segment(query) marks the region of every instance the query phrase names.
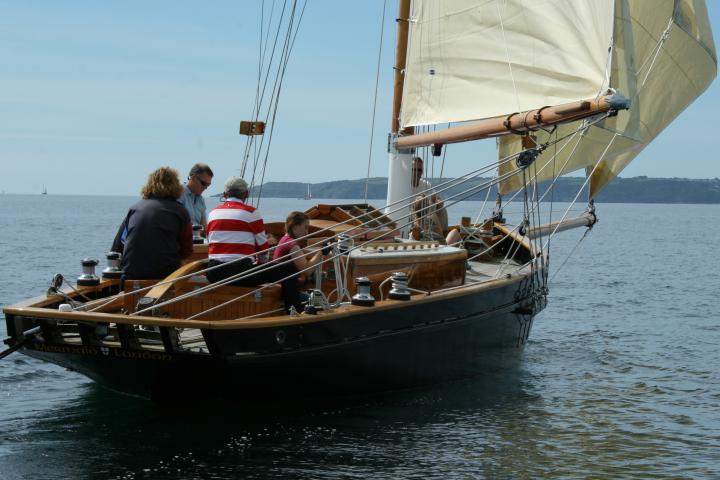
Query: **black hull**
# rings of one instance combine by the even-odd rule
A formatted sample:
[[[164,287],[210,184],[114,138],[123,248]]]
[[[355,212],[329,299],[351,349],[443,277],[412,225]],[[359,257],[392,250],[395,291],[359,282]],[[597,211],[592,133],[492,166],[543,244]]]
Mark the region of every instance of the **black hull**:
[[[468,294],[455,295],[450,298],[429,296],[420,301],[398,302],[394,307],[382,309],[373,308],[336,319],[279,327],[204,331],[205,340],[212,354],[148,352],[109,347],[53,345],[42,343],[29,344],[24,353],[78,372],[114,390],[158,399],[207,398],[251,399],[351,395],[411,388],[468,378],[516,365],[530,332],[535,315],[544,307],[545,297],[520,278],[494,289]]]

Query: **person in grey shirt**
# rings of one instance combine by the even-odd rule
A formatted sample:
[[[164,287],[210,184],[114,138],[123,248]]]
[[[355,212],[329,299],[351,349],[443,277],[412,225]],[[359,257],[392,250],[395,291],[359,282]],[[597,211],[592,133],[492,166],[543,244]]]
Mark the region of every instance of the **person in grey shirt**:
[[[196,163],[191,169],[188,175],[188,180],[184,186],[183,193],[178,201],[184,205],[190,216],[192,224],[202,226],[202,235],[206,236],[207,222],[206,205],[202,194],[211,184],[214,174],[208,165],[203,163]]]

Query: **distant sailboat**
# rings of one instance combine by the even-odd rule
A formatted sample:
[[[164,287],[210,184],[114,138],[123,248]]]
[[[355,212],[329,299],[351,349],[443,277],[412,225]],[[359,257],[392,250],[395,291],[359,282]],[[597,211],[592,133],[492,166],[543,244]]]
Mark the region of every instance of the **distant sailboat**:
[[[46,185],[43,185],[41,193],[43,195],[47,195],[47,190],[45,186]]]
[[[307,193],[302,197],[298,197],[298,199],[308,200],[312,199],[311,189],[310,184],[307,184]]]

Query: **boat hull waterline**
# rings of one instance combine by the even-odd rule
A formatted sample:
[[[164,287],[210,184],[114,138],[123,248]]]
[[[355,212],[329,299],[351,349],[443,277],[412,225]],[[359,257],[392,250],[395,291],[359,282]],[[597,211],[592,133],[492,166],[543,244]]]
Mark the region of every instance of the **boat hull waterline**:
[[[367,308],[364,312],[324,319],[318,314],[318,321],[260,328],[202,330],[205,341],[212,353],[150,351],[103,345],[55,343],[34,339],[21,350],[25,354],[78,372],[113,390],[155,399],[172,398],[176,396],[239,399],[247,400],[281,396],[301,397],[353,395],[419,387],[472,377],[516,365],[530,332],[535,315],[545,307],[546,297],[541,289],[530,288],[529,275],[520,275],[504,282],[499,287],[466,293],[429,295],[422,299],[396,303],[388,308]],[[31,325],[53,322],[52,318],[36,318],[21,309],[5,311],[9,334]]]

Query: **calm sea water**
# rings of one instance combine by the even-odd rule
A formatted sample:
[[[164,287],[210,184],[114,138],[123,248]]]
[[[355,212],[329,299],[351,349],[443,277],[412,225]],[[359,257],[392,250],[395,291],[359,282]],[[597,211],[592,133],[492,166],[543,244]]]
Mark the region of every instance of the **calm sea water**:
[[[0,361],[0,478],[207,479],[256,478],[720,478],[720,279],[716,245],[720,232],[720,206],[600,204],[599,222],[552,281],[549,307],[538,316],[520,367],[494,376],[427,389],[324,404],[279,402],[264,406],[206,405],[160,408],[147,401],[107,391],[79,375],[16,353]],[[0,304],[5,305],[44,292],[55,271],[73,279],[81,272],[80,259],[89,256],[102,259],[132,198],[1,195],[0,200]],[[260,207],[267,219],[279,220],[291,209],[303,209],[316,201],[267,199]],[[553,239],[554,274],[581,237],[580,231]],[[451,209],[451,221],[478,210],[479,202]],[[3,320],[0,335],[6,337]]]

